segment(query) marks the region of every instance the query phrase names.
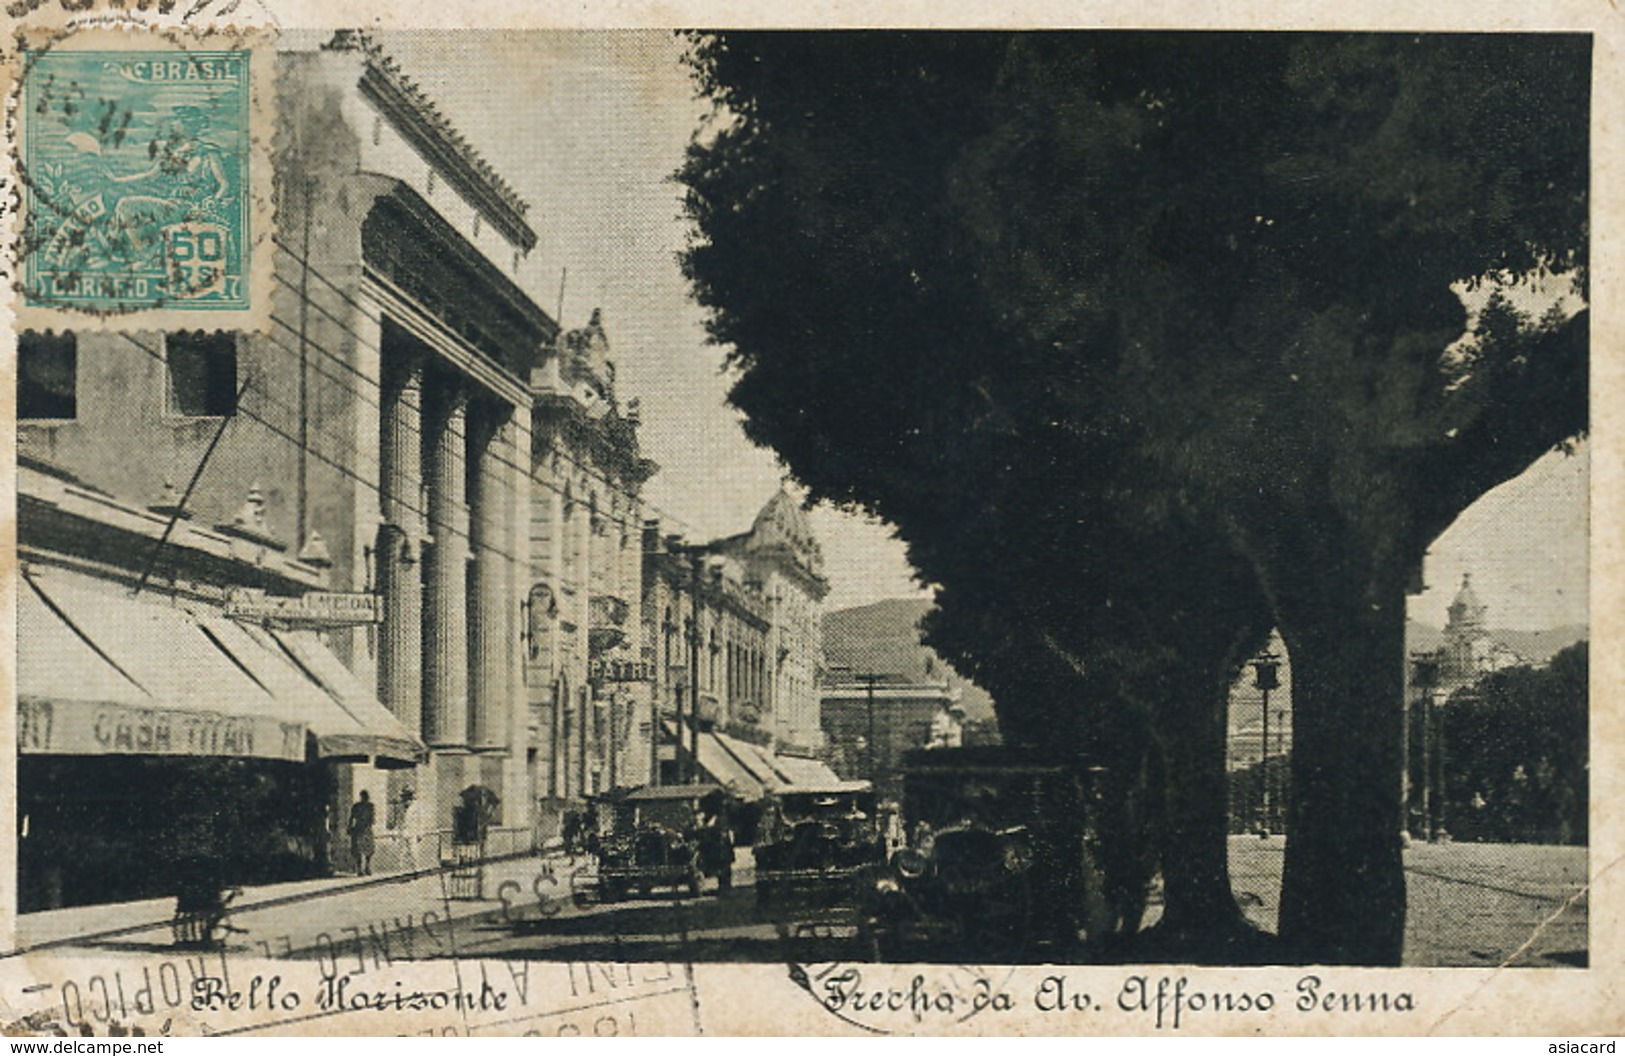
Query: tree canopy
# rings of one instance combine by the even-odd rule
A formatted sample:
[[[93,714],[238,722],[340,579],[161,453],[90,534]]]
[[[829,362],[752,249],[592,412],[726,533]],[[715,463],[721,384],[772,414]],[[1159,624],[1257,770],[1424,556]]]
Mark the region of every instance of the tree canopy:
[[[697,234],[683,261],[715,340],[727,347],[749,436],[776,449],[815,497],[862,506],[894,523],[926,578],[1020,617],[1037,636],[1120,653],[1132,637],[1100,633],[1107,608],[1165,598],[1165,569],[1240,562],[1286,639],[1294,661],[1294,793],[1281,929],[1295,956],[1322,961],[1397,961],[1405,907],[1398,841],[1404,586],[1430,540],[1476,497],[1586,428],[1586,313],[1526,315],[1514,306],[1536,280],[1583,300],[1586,273],[1589,41],[1574,35],[1099,33],[785,33],[696,35],[691,56],[701,90],[719,105],[718,124],[694,144],[681,174]],[[1197,622],[1164,625],[1141,645],[1188,650]],[[1487,283],[1513,286],[1470,313],[1462,294]],[[1210,594],[1231,580],[1221,574],[1192,584]]]

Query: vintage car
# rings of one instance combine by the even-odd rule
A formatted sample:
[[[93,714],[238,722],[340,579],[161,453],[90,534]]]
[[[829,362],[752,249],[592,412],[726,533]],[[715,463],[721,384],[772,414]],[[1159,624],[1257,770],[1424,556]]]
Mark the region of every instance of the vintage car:
[[[626,792],[601,796],[593,802],[599,900],[606,902],[617,901],[634,891],[643,896],[656,888],[686,889],[691,896],[699,896],[703,878],[715,877],[722,892],[731,889],[734,846],[728,820],[732,802],[729,792],[714,784],[644,786]]]
[[[806,897],[845,900],[856,892],[855,885],[885,863],[885,845],[874,789],[868,781],[841,781],[815,786],[800,786],[770,795],[762,805],[754,853],[757,900],[764,903],[781,898]]]
[[[1084,940],[1110,926],[1095,842],[1099,810],[1098,778],[1103,769],[1074,760],[1056,760],[1037,752],[997,746],[921,750],[906,754],[903,765],[903,814],[910,844],[894,853],[886,869],[874,877],[860,905],[860,932],[878,960],[1069,960]]]

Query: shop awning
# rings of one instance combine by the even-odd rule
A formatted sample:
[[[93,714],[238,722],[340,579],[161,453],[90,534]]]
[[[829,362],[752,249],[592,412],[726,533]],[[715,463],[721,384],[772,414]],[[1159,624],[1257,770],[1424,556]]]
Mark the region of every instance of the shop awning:
[[[313,637],[299,647],[316,659],[302,662],[270,632],[229,621],[202,603],[187,603],[159,595],[135,596],[118,584],[52,568],[46,572],[25,572],[19,584],[18,675],[20,751],[35,754],[135,754],[225,756],[305,761],[307,732],[315,736],[317,755],[338,758],[374,758],[383,763],[408,764],[420,758],[424,749],[372,698],[370,708],[351,700],[358,686],[331,689],[313,667],[341,664]]]
[[[733,754],[745,763],[769,791],[781,791],[789,785],[788,777],[774,765],[775,757],[770,748],[723,735],[722,739]]]
[[[746,800],[756,800],[769,793],[792,793],[804,790],[824,790],[844,784],[835,772],[821,761],[776,754],[769,748],[713,731],[700,733],[698,744],[699,765],[710,780],[727,787]],[[667,735],[675,735],[676,726],[666,722]],[[682,742],[685,748],[690,744],[686,734]]]
[[[730,739],[711,731],[700,731],[696,745],[692,732],[685,729],[679,736],[679,725],[669,720],[664,720],[662,724],[667,736],[676,739],[680,751],[686,752],[696,746],[698,764],[705,779],[727,788],[732,793],[747,801],[754,801],[762,797],[767,787],[746,762],[727,746]]]
[[[260,630],[260,634],[273,640],[293,658],[311,680],[322,687],[348,716],[350,723],[338,723],[329,728],[316,728],[321,754],[337,756],[368,756],[387,763],[413,764],[426,758],[426,748],[321,641],[316,632],[307,630]]]
[[[712,778],[746,800],[759,800],[768,788],[741,758],[726,746],[721,736],[710,731],[700,734],[698,748],[699,764]]]
[[[841,779],[827,764],[815,759],[781,755],[775,757],[778,764],[791,778],[792,785],[813,788],[823,788],[842,784]]]

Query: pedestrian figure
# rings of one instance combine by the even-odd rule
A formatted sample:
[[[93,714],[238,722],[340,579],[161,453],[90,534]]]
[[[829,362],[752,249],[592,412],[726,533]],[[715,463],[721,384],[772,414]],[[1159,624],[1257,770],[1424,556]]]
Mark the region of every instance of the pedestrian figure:
[[[408,786],[402,790],[400,798],[400,807],[399,828],[404,846],[404,855],[408,869],[415,871],[417,867],[416,843],[418,835],[418,815],[415,790]]]
[[[351,808],[348,830],[353,854],[356,861],[358,875],[371,875],[371,861],[374,851],[375,808],[367,791],[363,790],[359,795],[359,799]]]
[[[581,852],[583,819],[581,813],[577,811],[571,810],[565,812],[563,817],[562,832],[563,843],[566,854],[573,858]]]

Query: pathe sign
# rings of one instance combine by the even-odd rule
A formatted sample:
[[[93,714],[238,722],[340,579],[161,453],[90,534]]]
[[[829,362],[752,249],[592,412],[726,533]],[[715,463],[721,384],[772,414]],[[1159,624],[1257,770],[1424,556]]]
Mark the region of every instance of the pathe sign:
[[[646,661],[623,659],[598,659],[592,661],[589,667],[589,680],[596,682],[617,682],[622,683],[651,681],[653,676],[652,665]]]

